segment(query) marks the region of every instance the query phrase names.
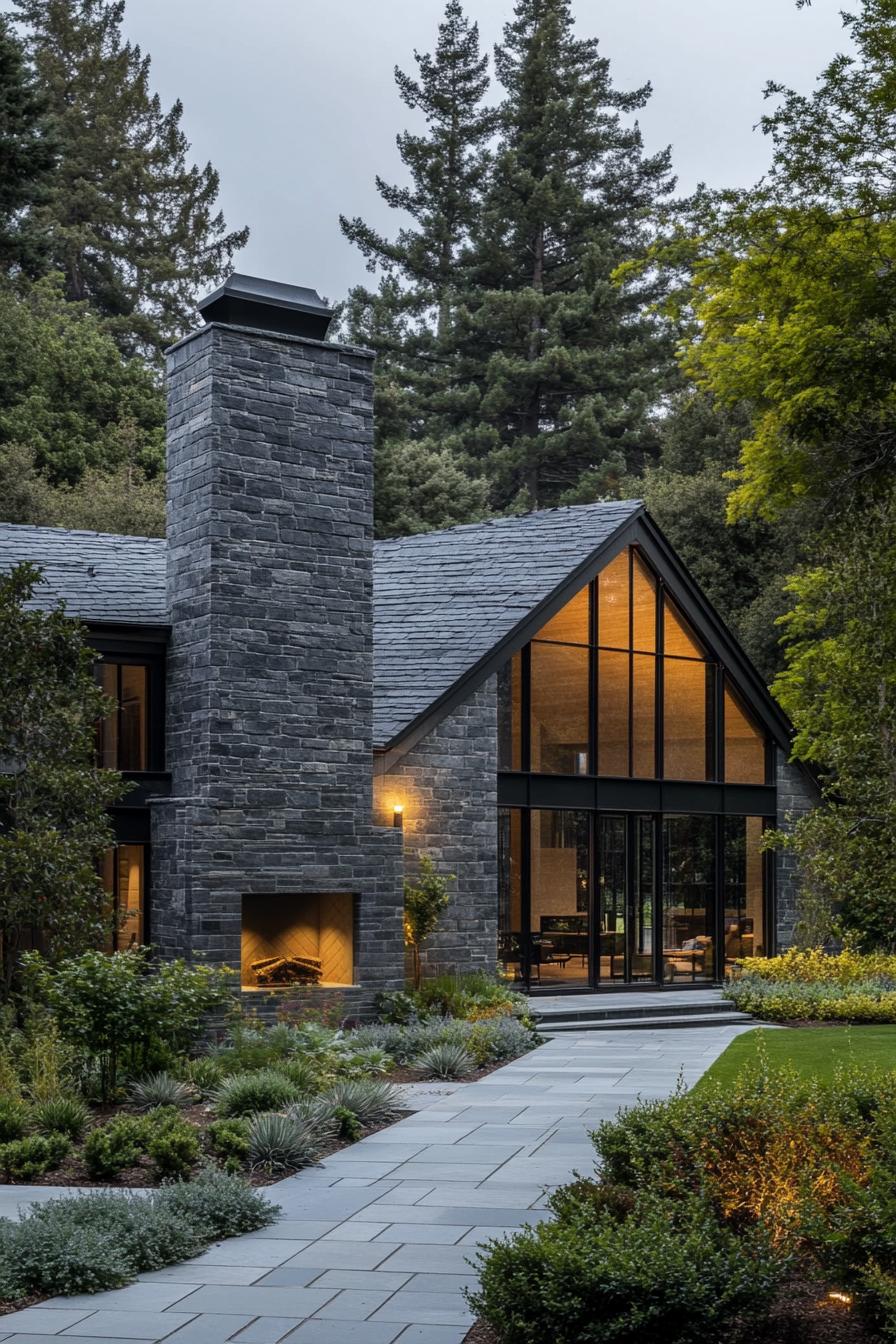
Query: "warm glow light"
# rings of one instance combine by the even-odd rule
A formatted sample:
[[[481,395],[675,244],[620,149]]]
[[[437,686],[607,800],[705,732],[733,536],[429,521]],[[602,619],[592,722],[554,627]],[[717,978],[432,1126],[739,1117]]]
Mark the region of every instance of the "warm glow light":
[[[833,1290],[828,1293],[828,1300],[834,1302],[847,1305],[851,1305],[853,1300],[852,1295],[838,1290]]]
[[[402,804],[395,804],[393,808],[393,826],[400,829],[403,825],[403,818],[404,808]]]

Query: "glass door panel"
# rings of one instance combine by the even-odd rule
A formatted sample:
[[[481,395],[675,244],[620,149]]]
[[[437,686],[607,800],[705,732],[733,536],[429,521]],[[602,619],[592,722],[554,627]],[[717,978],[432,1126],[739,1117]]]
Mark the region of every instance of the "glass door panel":
[[[625,983],[627,978],[627,888],[626,817],[600,814],[597,819],[597,852],[599,903],[598,950],[598,979],[601,984]]]
[[[591,892],[590,813],[582,811],[558,810],[535,810],[532,814],[530,885],[529,954],[530,982],[533,987],[585,985],[589,983],[589,937]]]
[[[652,981],[654,977],[654,940],[655,860],[654,821],[652,816],[639,816],[632,819],[634,830],[634,868],[632,886],[632,904],[629,922],[630,944],[630,977],[632,981]]]
[[[715,820],[712,816],[675,815],[663,817],[663,978],[666,983],[690,983],[715,980],[714,914],[716,882]]]

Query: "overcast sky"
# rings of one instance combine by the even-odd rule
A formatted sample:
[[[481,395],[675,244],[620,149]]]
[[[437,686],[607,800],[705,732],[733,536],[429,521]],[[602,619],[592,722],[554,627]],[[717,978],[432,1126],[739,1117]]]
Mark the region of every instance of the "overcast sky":
[[[239,269],[270,278],[314,286],[333,301],[366,275],[362,259],[340,234],[338,214],[359,215],[390,232],[396,226],[375,192],[374,175],[401,178],[394,136],[412,116],[399,100],[392,75],[394,65],[413,68],[413,49],[431,50],[445,0],[127,0],[125,32],[152,55],[155,86],[165,101],[183,99],[185,128],[197,159],[213,161],[221,176],[223,205],[230,225],[250,224],[251,240],[238,260]],[[580,34],[599,37],[619,88],[651,81],[655,93],[640,118],[648,150],[670,142],[681,186],[690,190],[700,179],[715,185],[747,185],[765,170],[768,144],[753,128],[763,109],[762,86],[771,77],[808,92],[821,68],[844,43],[837,0],[815,0],[810,10],[797,11],[793,0],[573,0]],[[468,0],[466,10],[479,21],[482,40],[490,50],[512,9],[512,0]]]

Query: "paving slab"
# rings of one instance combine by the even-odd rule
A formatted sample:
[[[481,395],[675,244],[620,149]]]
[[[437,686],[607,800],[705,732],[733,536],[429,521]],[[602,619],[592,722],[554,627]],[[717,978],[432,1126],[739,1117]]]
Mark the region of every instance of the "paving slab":
[[[570,1180],[576,1170],[590,1172],[595,1158],[588,1132],[638,1097],[663,1097],[699,1078],[730,1041],[750,1026],[617,1032],[569,1032],[473,1084],[413,1085],[414,1115],[265,1191],[283,1210],[275,1226],[218,1244],[191,1262],[141,1276],[137,1285],[105,1294],[60,1299],[1,1320],[0,1344],[40,1344],[40,1340],[164,1340],[173,1344],[461,1344],[471,1319],[462,1290],[475,1283],[474,1262],[478,1244],[550,1218],[545,1189]],[[0,1209],[29,1202],[30,1192],[16,1186]],[[39,1199],[53,1198],[53,1188],[37,1187]]]

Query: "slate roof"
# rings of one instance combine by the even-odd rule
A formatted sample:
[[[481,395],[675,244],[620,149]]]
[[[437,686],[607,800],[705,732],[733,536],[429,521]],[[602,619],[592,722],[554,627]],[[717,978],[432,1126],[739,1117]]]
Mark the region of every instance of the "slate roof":
[[[89,621],[146,625],[165,625],[168,621],[165,573],[166,544],[164,539],[114,535],[102,533],[0,523],[0,572],[26,560],[41,566],[46,582],[37,589],[33,606],[45,607],[62,597],[69,613]]]
[[[375,674],[374,679],[375,743],[388,745],[495,647],[644,507],[638,500],[553,509],[377,543],[374,573]]]
[[[561,508],[376,543],[374,562],[374,743],[387,747],[557,590],[643,508],[638,500]],[[36,606],[63,598],[70,613],[93,622],[142,625],[166,625],[165,540],[5,524],[0,524],[0,571],[26,559],[42,567],[47,581],[37,595]]]

